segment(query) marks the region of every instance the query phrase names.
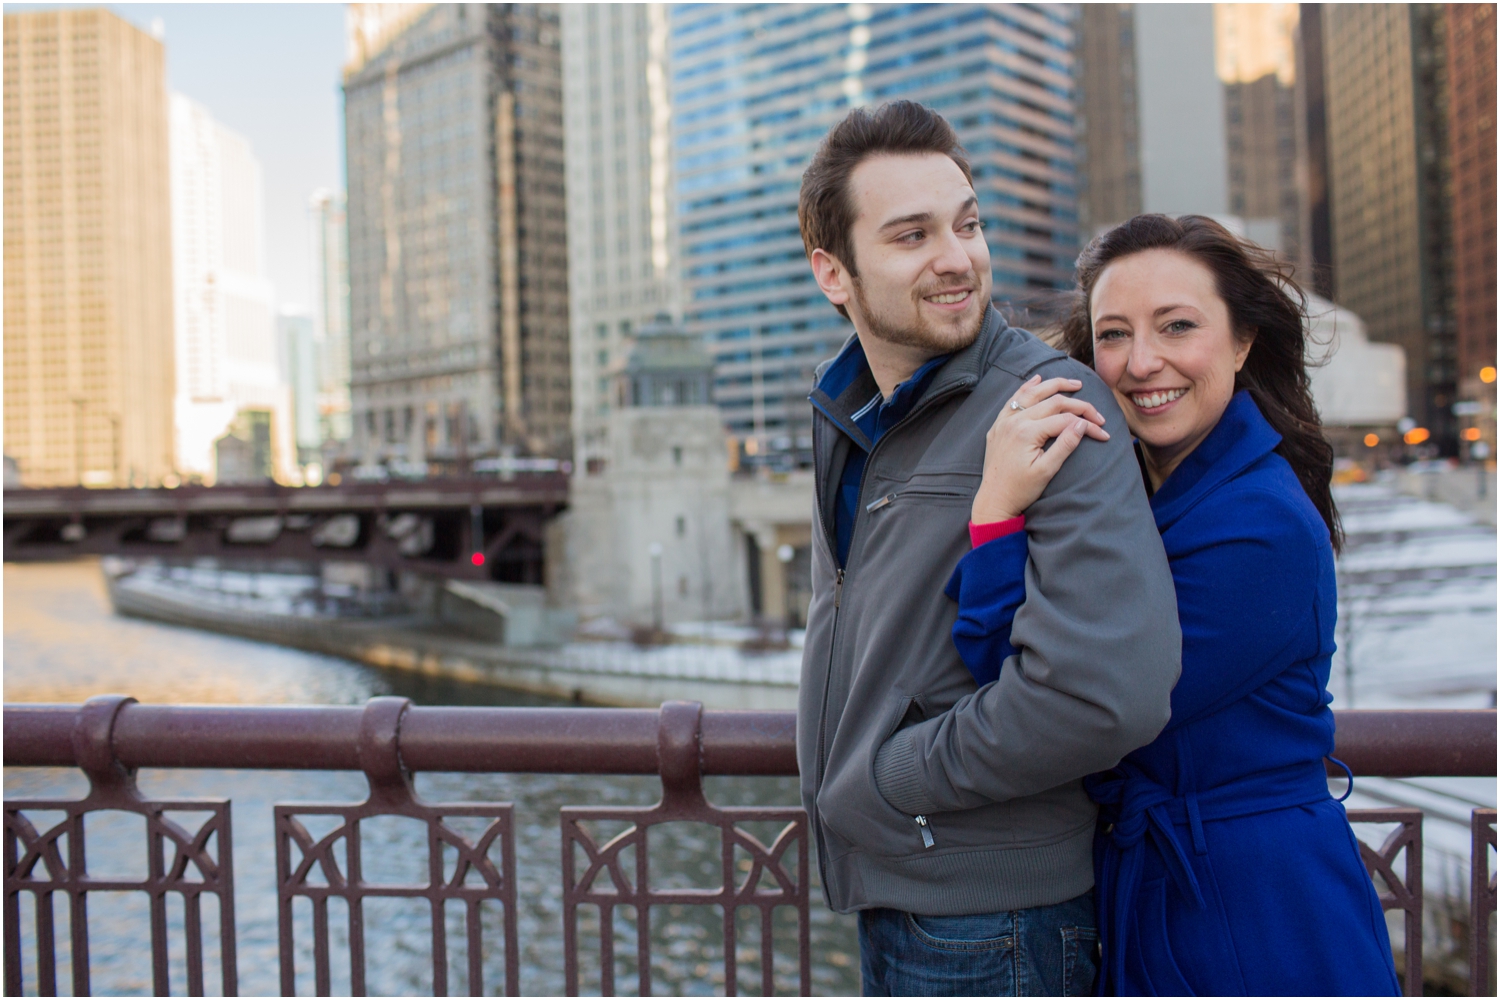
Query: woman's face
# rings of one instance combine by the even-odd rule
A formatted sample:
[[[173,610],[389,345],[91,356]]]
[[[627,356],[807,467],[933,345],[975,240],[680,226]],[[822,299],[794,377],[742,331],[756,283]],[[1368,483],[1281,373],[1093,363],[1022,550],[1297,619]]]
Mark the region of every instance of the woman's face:
[[[1244,363],[1252,344],[1235,337],[1226,303],[1219,297],[1212,272],[1190,256],[1171,250],[1149,250],[1118,259],[1105,268],[1094,285],[1091,304],[1095,367],[1124,410],[1130,430],[1142,443],[1155,486],[1159,486],[1216,425],[1233,395],[1235,376]]]

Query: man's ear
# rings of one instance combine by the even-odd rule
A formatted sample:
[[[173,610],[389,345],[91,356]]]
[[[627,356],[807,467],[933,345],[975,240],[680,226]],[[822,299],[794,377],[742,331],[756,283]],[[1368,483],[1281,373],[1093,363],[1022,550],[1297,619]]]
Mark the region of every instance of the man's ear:
[[[824,249],[814,249],[811,258],[811,264],[815,278],[822,292],[834,306],[845,306],[851,298],[850,286],[852,280],[848,270],[839,259]]]

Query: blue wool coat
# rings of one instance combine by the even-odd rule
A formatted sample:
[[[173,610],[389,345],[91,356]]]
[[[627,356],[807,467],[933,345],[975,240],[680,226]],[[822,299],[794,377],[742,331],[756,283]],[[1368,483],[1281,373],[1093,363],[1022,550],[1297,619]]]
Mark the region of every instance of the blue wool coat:
[[[1327,691],[1336,617],[1335,569],[1328,530],[1286,461],[1272,451],[1281,440],[1246,392],[1239,392],[1209,436],[1178,467],[1151,500],[1176,585],[1183,642],[1181,677],[1172,695],[1172,719],[1156,741],[1132,753],[1114,770],[1085,779],[1101,813],[1095,853],[1097,903],[1104,962],[1100,992],[1123,995],[1395,995],[1399,992],[1383,913],[1342,806],[1329,795],[1323,760],[1333,750],[1334,722]],[[997,676],[1009,647],[1009,620],[1024,597],[1024,534],[981,545],[962,560],[947,590],[961,605],[954,640],[981,685]]]

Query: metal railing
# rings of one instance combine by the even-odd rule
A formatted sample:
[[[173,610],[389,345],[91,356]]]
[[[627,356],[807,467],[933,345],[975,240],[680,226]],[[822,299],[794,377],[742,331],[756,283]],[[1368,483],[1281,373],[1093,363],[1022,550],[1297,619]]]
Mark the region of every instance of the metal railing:
[[[663,800],[651,807],[566,807],[561,808],[565,983],[570,996],[579,992],[580,904],[599,908],[600,992],[615,992],[613,912],[627,906],[635,913],[639,995],[651,994],[651,908],[685,904],[722,909],[725,994],[738,990],[736,916],[744,907],[759,910],[762,991],[773,993],[771,914],[784,906],[796,913],[798,987],[810,994],[808,823],[801,808],[718,807],[704,797],[703,775],[796,775],[795,716],[785,711],[704,711],[698,703],[668,702],[656,710],[415,707],[403,698],[381,697],[360,707],[230,707],[141,705],[124,696],[100,696],[81,705],[5,705],[5,766],[79,767],[89,779],[91,791],[81,800],[5,801],[5,992],[22,993],[21,893],[34,897],[37,992],[56,994],[53,895],[67,897],[73,994],[90,993],[87,896],[91,892],[140,892],[149,896],[153,988],[161,996],[170,987],[167,896],[183,901],[187,989],[196,996],[205,990],[201,897],[217,897],[221,988],[226,996],[237,992],[230,802],[223,800],[166,801],[147,798],[135,784],[139,767],[362,771],[371,789],[366,801],[274,806],[281,987],[288,996],[296,990],[293,902],[301,897],[312,901],[314,987],[321,996],[331,992],[330,900],[347,904],[351,993],[365,993],[363,901],[380,896],[425,900],[432,908],[433,989],[440,996],[449,990],[445,906],[452,900],[464,908],[469,993],[483,993],[483,903],[502,906],[505,992],[518,994],[519,953],[513,805],[506,802],[430,803],[411,784],[415,771],[661,775]],[[1496,775],[1495,711],[1347,711],[1337,713],[1337,754],[1357,775],[1392,777]],[[1412,995],[1422,991],[1422,812],[1416,809],[1349,810],[1351,822],[1398,824],[1379,850],[1361,846],[1385,908],[1405,914],[1405,982]],[[711,889],[655,889],[649,878],[649,831],[660,823],[708,823],[722,834],[721,886]],[[401,885],[366,882],[360,850],[359,823],[386,815],[414,819],[427,827],[427,880]],[[151,857],[143,880],[95,879],[87,872],[83,818],[100,810],[121,810],[145,817]],[[1497,895],[1489,855],[1495,844],[1495,809],[1475,809],[1472,816],[1471,985],[1477,996],[1488,983],[1489,926]],[[596,819],[628,824],[623,833],[600,845],[583,824]],[[62,811],[62,821],[38,830],[25,814]],[[766,844],[744,827],[771,822],[781,831]],[[302,819],[322,816],[332,831],[315,837]],[[207,817],[191,832],[176,819],[186,811]],[[483,825],[467,834],[447,822],[461,816]]]

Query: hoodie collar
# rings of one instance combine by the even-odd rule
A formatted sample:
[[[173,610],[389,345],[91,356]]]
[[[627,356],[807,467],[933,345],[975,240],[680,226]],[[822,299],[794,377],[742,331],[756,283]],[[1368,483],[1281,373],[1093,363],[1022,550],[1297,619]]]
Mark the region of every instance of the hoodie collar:
[[[1151,498],[1151,504],[1159,529],[1164,531],[1214,489],[1238,475],[1273,451],[1282,438],[1265,419],[1246,389],[1235,393],[1214,429],[1180,464]]]

